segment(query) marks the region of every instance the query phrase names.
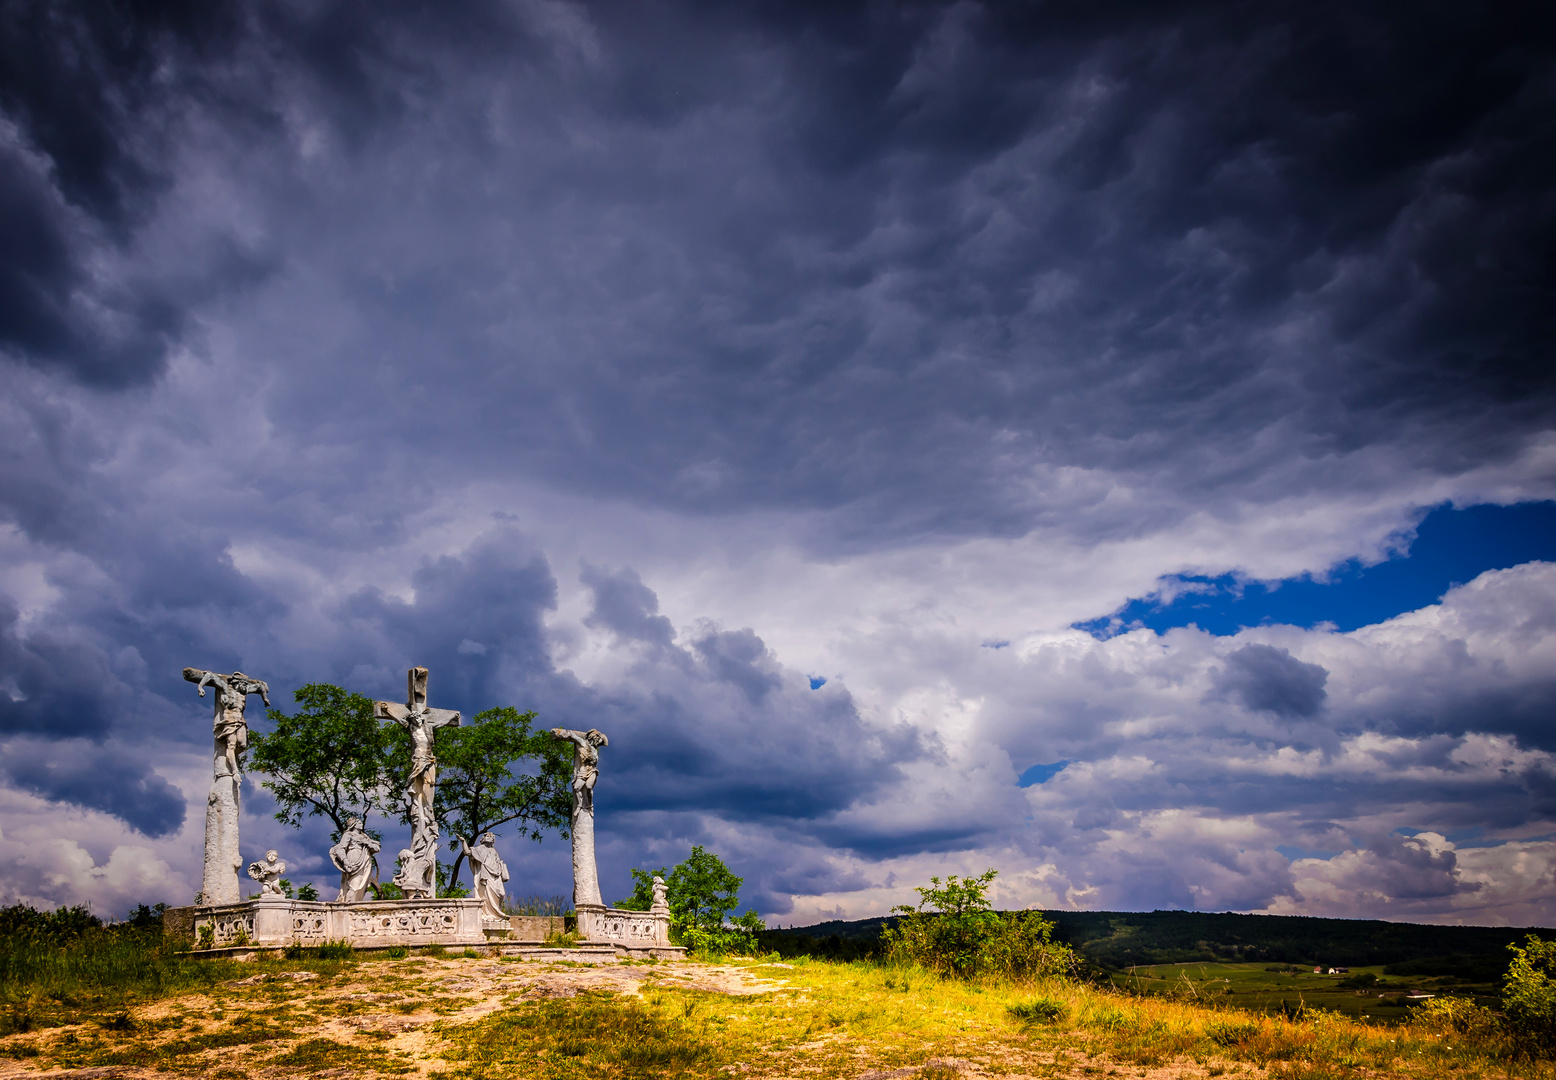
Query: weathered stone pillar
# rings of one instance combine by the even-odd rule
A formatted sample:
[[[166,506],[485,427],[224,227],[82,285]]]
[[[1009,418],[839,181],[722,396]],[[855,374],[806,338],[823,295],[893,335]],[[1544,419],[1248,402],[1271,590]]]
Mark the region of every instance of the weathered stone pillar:
[[[205,844],[202,891],[204,904],[232,904],[240,901],[239,873],[242,862],[239,847],[240,777],[228,774],[214,776],[209,793],[205,826]]]
[[[594,834],[594,816],[592,808],[582,809],[575,805],[571,822],[575,909],[587,905],[603,905],[598,881]]]

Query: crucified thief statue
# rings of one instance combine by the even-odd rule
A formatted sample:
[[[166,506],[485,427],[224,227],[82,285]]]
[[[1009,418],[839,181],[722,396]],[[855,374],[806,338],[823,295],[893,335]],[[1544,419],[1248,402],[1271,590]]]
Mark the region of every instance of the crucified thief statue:
[[[571,823],[573,854],[575,906],[589,904],[603,906],[599,889],[594,848],[594,818],[593,791],[598,778],[599,748],[609,745],[606,736],[596,729],[585,731],[557,728],[550,731],[554,738],[574,743],[574,766],[572,782],[573,800]]]
[[[182,678],[197,685],[199,696],[205,697],[207,685],[215,688],[214,717],[213,779],[208,798],[201,902],[207,905],[237,903],[240,899],[238,873],[241,863],[238,832],[240,812],[241,758],[247,747],[248,731],[244,714],[248,695],[257,693],[269,707],[267,684],[236,671],[229,675],[185,667]]]
[[[271,704],[268,698],[268,686],[265,682],[249,678],[239,671],[228,675],[186,667],[183,671],[184,680],[196,683],[199,696],[205,697],[207,686],[213,686],[218,691],[214,702],[214,750],[213,775],[217,777],[228,775],[236,777],[240,775],[240,757],[247,747],[248,735],[245,714],[247,696],[258,693],[267,707]]]
[[[428,670],[424,667],[415,667],[408,670],[408,692],[406,705],[380,701],[375,702],[375,717],[392,720],[408,731],[412,740],[413,754],[406,794],[413,832],[410,865],[402,866],[402,876],[417,883],[407,889],[407,893],[430,894],[430,890],[421,883],[433,880],[438,836],[434,811],[436,778],[435,733],[440,727],[460,725],[460,713],[454,710],[432,709],[426,705]],[[404,886],[397,874],[396,881]]]

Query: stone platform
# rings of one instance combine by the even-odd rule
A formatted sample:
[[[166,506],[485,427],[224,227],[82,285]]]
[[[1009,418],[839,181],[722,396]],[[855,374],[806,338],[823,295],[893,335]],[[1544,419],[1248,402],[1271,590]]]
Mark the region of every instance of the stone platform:
[[[543,943],[547,936],[564,930],[562,916],[512,916],[502,922],[482,917],[480,901],[473,898],[416,899],[331,903],[266,896],[231,904],[169,909],[164,916],[164,931],[190,941],[198,955],[223,955],[238,950],[262,951],[342,941],[358,949],[438,946],[481,949],[507,955],[584,960],[596,958],[681,958],[686,950],[670,944],[668,911],[625,911],[597,905],[580,905],[577,924],[582,941],[574,948],[547,948]]]
[[[273,947],[348,942],[356,947],[445,945],[454,947],[484,945],[489,939],[480,911],[480,901],[468,898],[368,901],[343,904],[294,900],[283,897],[263,897],[226,905],[198,906],[192,909],[190,930],[197,948],[206,941],[210,949],[241,946]],[[497,923],[490,928],[502,935],[509,928]]]

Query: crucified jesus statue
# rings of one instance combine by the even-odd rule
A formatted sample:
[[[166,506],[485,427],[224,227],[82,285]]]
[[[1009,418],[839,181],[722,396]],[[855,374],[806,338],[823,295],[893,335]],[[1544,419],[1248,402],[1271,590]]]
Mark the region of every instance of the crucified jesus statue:
[[[413,755],[406,793],[413,831],[413,849],[420,859],[435,857],[436,839],[435,813],[436,759],[434,753],[435,732],[444,726],[460,726],[459,711],[429,708],[426,703],[428,671],[425,667],[415,667],[408,670],[408,694],[406,705],[381,701],[375,702],[375,717],[394,721],[409,732],[412,741]]]

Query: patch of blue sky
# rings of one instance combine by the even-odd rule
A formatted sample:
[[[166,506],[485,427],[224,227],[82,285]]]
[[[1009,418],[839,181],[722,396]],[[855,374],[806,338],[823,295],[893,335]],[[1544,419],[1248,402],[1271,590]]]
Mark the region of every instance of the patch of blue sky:
[[[1286,624],[1309,628],[1328,622],[1345,632],[1435,603],[1453,586],[1470,581],[1485,571],[1503,569],[1533,561],[1556,561],[1556,502],[1544,501],[1503,506],[1479,505],[1458,509],[1445,505],[1434,508],[1422,519],[1406,552],[1369,567],[1354,559],[1331,569],[1320,581],[1310,575],[1275,581],[1246,580],[1230,574],[1217,577],[1181,575],[1166,580],[1160,593],[1132,599],[1112,615],[1072,625],[1102,639],[1143,626],[1159,632],[1191,624],[1220,636],[1235,634],[1242,628],[1270,624]]]
[[[1018,778],[1018,786],[1025,788],[1046,782],[1073,762],[1066,759],[1058,762],[1047,764],[1036,764],[1022,772]]]
[[[1341,850],[1308,849],[1290,845],[1276,845],[1275,850],[1290,861],[1294,862],[1300,859],[1310,859],[1329,860],[1340,854]]]
[[[825,685],[827,681],[827,677],[817,676],[809,676],[809,682],[810,688],[814,690],[818,689]]]

